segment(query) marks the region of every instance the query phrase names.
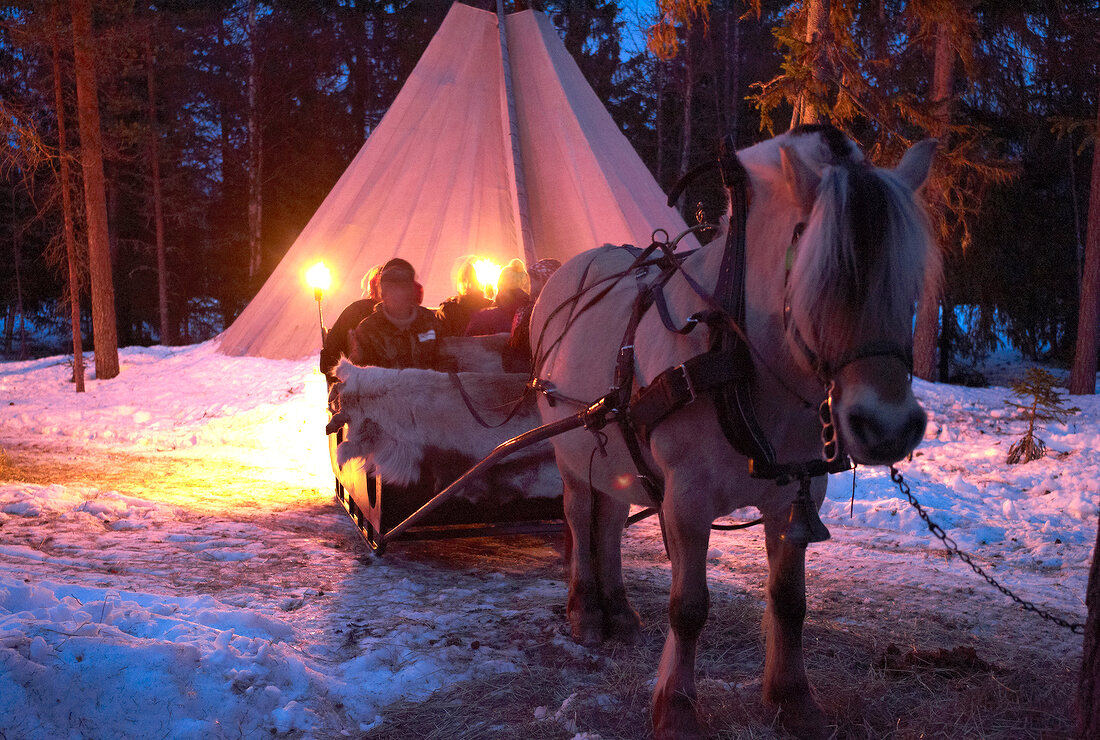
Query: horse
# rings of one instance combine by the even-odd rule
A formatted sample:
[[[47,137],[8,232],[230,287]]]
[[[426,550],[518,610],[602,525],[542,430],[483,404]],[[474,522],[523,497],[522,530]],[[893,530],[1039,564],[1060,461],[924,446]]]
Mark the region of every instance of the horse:
[[[822,425],[816,403],[825,398],[837,436],[853,462],[871,465],[892,464],[911,452],[923,437],[927,417],[911,390],[913,307],[927,281],[939,280],[939,257],[918,192],[928,176],[937,142],[928,139],[910,147],[894,170],[873,167],[856,144],[832,126],[804,126],[737,152],[749,182],[745,238],[744,338],[751,349],[751,400],[761,428],[781,461],[822,459]],[[691,393],[692,400],[639,438],[633,459],[626,438],[635,431],[618,425],[573,430],[552,440],[564,486],[566,518],[573,542],[566,613],[574,640],[593,645],[607,638],[637,639],[641,624],[624,591],[619,546],[630,504],[657,504],[638,467],[657,473],[663,534],[671,566],[669,626],[652,701],[652,724],[657,740],[702,737],[695,709],[695,653],[710,607],[705,573],[709,534],[716,519],[742,507],[756,507],[763,521],[768,565],[763,700],[777,709],[785,729],[803,738],[826,735],[826,719],[808,683],[801,644],[805,612],[805,543],[784,537],[798,485],[750,477],[747,456],[736,451],[723,435],[714,392]],[[654,269],[638,265],[634,251],[608,245],[575,256],[550,278],[533,311],[531,332],[540,410],[544,424],[577,412],[577,403],[603,397],[614,383],[616,362],[640,284],[653,280]],[[633,390],[644,387],[660,374],[708,350],[708,330],[670,332],[656,310],[642,314],[634,339]],[[667,311],[678,323],[709,308],[723,258],[723,239],[716,239],[685,257],[663,289]],[[826,494],[827,476],[803,477],[816,508]]]

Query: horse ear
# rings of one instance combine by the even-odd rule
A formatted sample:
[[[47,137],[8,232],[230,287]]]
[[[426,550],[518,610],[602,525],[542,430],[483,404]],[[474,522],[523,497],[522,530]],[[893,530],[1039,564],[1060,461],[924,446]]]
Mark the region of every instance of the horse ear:
[[[893,172],[914,192],[920,189],[927,180],[930,173],[933,156],[939,144],[936,139],[925,139],[913,145],[903,156],[899,164]]]
[[[781,164],[784,178],[796,203],[800,205],[806,215],[812,211],[820,182],[821,177],[808,166],[795,150],[787,146],[780,146],[780,153]]]

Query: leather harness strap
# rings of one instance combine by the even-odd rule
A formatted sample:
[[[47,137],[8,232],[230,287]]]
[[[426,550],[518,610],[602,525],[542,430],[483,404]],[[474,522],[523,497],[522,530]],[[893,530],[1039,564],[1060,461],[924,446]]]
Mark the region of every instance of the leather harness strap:
[[[722,144],[721,171],[731,202],[731,218],[717,283],[708,311],[695,313],[681,330],[672,325],[661,289],[676,268],[667,271],[638,297],[623,345],[633,349],[633,332],[648,303],[656,303],[666,328],[686,335],[703,320],[710,329],[710,350],[660,373],[650,385],[639,390],[630,401],[629,425],[624,420],[624,436],[631,437],[636,431],[647,443],[654,427],[674,412],[695,401],[699,395],[711,391],[722,430],[733,448],[751,460],[759,460],[770,466],[775,465],[775,452],[757,421],[751,397],[755,373],[747,338],[729,326],[744,327],[745,320],[746,231],[747,209],[747,174],[728,140]],[[709,297],[685,272],[684,276],[700,296]]]
[[[661,275],[649,283],[643,283],[644,272],[638,269],[639,290],[621,344],[611,393],[626,447],[638,471],[641,484],[659,507],[663,499],[663,479],[647,462],[641,450],[641,441],[648,443],[654,428],[670,415],[694,402],[700,396],[710,392],[724,436],[733,448],[748,459],[751,476],[775,480],[780,486],[798,479],[804,484],[809,478],[850,469],[852,463],[840,449],[831,460],[814,460],[803,463],[777,463],[775,452],[757,420],[752,399],[755,369],[745,328],[747,187],[748,175],[728,139],[723,142],[720,166],[731,204],[731,218],[715,291],[711,295],[681,268],[682,255],[666,253]],[[657,375],[649,385],[633,392],[635,335],[640,321],[651,306],[655,306],[667,330],[686,335],[702,322],[709,326],[709,350]],[[707,310],[694,313],[681,328],[676,326],[671,317],[662,289],[678,270],[707,306]],[[656,242],[636,257],[635,265],[640,265],[661,245]]]
[[[638,471],[640,482],[659,508],[663,500],[663,479],[645,459],[640,442],[648,443],[655,427],[670,415],[696,401],[703,393],[711,395],[724,436],[733,448],[748,459],[751,476],[775,481],[780,486],[798,480],[807,499],[809,479],[850,469],[852,463],[836,441],[829,458],[789,463],[777,462],[775,452],[757,420],[752,399],[755,371],[752,347],[745,332],[746,304],[748,176],[728,137],[723,143],[719,164],[731,204],[731,218],[715,291],[710,294],[681,267],[685,254],[674,254],[670,245],[655,241],[645,250],[624,246],[636,256],[631,266],[616,278],[635,272],[638,289],[617,358],[613,385],[608,394],[590,407],[593,422],[584,426],[596,430],[611,416],[620,427],[628,451]],[[645,313],[655,305],[665,329],[686,336],[700,324],[707,324],[710,333],[708,350],[658,374],[648,386],[635,390],[635,333]],[[678,271],[707,308],[690,316],[682,327],[675,326],[662,291],[665,285]],[[891,345],[876,343],[860,348],[830,369],[805,348],[816,371],[830,375],[849,362],[874,355],[892,355],[911,364],[911,355]],[[540,387],[536,378],[533,385],[553,402],[556,392],[550,387]],[[813,407],[777,375],[776,380],[802,402]],[[661,273],[651,281],[644,280],[651,266],[661,267]],[[650,256],[659,249],[665,253],[657,259]],[[727,528],[751,526],[759,521]]]
[[[630,418],[642,439],[648,443],[652,431],[657,425],[671,414],[695,401],[702,394],[725,386],[734,381],[738,371],[735,365],[733,353],[727,349],[700,354],[659,374],[650,384],[636,394],[631,404]]]
[[[721,332],[712,330],[712,351],[725,346],[731,351],[734,379],[720,387],[715,395],[715,404],[720,425],[725,435],[736,450],[752,460],[760,460],[775,464],[775,452],[757,421],[752,399],[755,371],[746,337],[729,330],[727,323]],[[714,295],[717,301],[738,326],[745,328],[747,240],[748,174],[735,153],[731,139],[727,136],[722,142],[720,161],[723,182],[729,194],[731,207],[731,222]]]

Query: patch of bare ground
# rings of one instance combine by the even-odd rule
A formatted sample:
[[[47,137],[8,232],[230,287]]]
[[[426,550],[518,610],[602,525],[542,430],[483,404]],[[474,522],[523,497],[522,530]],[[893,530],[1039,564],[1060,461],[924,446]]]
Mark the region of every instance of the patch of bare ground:
[[[968,581],[942,592],[879,579],[880,572],[836,573],[825,559],[811,568],[810,610],[804,637],[809,676],[835,738],[1064,738],[1072,734],[1072,697],[1079,665],[1080,640],[990,597],[976,600]],[[369,738],[396,740],[408,737],[520,740],[566,740],[581,732],[607,740],[649,738],[649,703],[666,629],[667,570],[654,571],[664,554],[650,542],[633,542],[624,555],[629,596],[646,624],[640,645],[610,644],[594,651],[564,650],[568,637],[561,605],[555,605],[557,640],[527,650],[520,672],[452,685],[422,702],[393,704],[383,712],[384,723],[369,732]],[[786,738],[774,710],[760,699],[764,644],[762,636],[764,561],[735,550],[736,566],[747,575],[741,583],[711,582],[711,614],[701,640],[698,659],[699,709],[710,739]],[[832,542],[831,558],[856,544]],[[493,540],[479,543],[492,563]],[[471,544],[434,543],[467,551]],[[425,558],[447,557],[441,548]],[[760,543],[745,541],[745,553]],[[731,566],[712,562],[712,569]]]
[[[883,614],[862,603],[895,603],[898,595],[890,585],[876,584],[873,573],[846,586],[860,594],[860,608],[841,600],[828,600],[811,611],[805,631],[806,657],[812,683],[836,738],[1068,738],[1072,730],[1071,700],[1078,667],[1073,638],[1049,637],[1067,648],[1054,651],[1027,636],[1047,628],[1009,614],[1009,640],[999,631],[984,638],[973,634],[965,618],[949,616],[950,606],[922,603]],[[370,732],[368,737],[389,740],[409,737],[520,740],[567,740],[580,731],[608,740],[634,740],[649,737],[649,702],[666,628],[667,589],[635,578],[628,590],[646,625],[640,645],[628,646],[612,643],[592,652],[562,649],[567,638],[563,610],[558,606],[558,640],[527,651],[521,672],[449,686],[424,702],[391,704],[383,714],[384,723]],[[785,738],[775,711],[760,700],[764,643],[761,633],[762,595],[756,587],[741,593],[718,584],[711,587],[712,607],[698,657],[699,708],[710,739]],[[639,567],[639,562],[627,563],[628,571]]]
[[[945,670],[931,663],[902,670],[884,668],[883,656],[864,639],[809,622],[807,657],[815,690],[836,738],[1068,738],[1072,730],[1070,703],[1076,667],[1040,654],[1012,649],[988,649],[980,653],[989,664]],[[649,701],[665,628],[647,628],[641,645],[608,647],[594,659],[572,658],[559,651],[528,655],[529,664],[519,673],[452,686],[421,703],[392,704],[384,714],[385,724],[371,731],[370,738],[396,740],[409,737],[520,740],[560,740],[581,731],[607,739],[635,740],[649,736]],[[711,739],[784,738],[776,713],[760,701],[760,674],[764,649],[756,627],[760,614],[755,605],[741,601],[713,614],[699,657],[699,709]],[[654,612],[663,611],[652,600],[635,598]],[[731,625],[736,632],[732,641],[724,639]]]
[[[1080,639],[1024,613],[937,554],[882,550],[868,568],[857,533],[838,527],[832,540],[811,549],[805,648],[811,682],[836,738],[1064,738],[1072,732],[1072,697],[1080,661]],[[5,445],[6,457],[0,457],[0,480],[69,484],[80,483],[186,507],[199,535],[205,522],[241,522],[240,540],[265,542],[257,558],[241,563],[206,562],[194,555],[188,568],[159,571],[158,559],[185,557],[184,550],[153,553],[136,548],[102,564],[104,584],[146,589],[151,578],[184,591],[229,594],[243,583],[260,595],[311,584],[319,593],[301,609],[310,627],[333,632],[333,661],[355,657],[360,632],[395,626],[362,621],[370,599],[366,571],[422,581],[428,592],[454,585],[476,593],[500,574],[518,588],[535,580],[564,582],[560,539],[535,537],[395,543],[382,560],[371,557],[327,491],[287,491],[278,509],[241,509],[241,502],[263,494],[264,471],[232,463],[213,481],[206,466],[180,455],[123,455]],[[361,736],[377,739],[568,740],[581,732],[607,740],[638,740],[649,737],[649,701],[665,635],[669,569],[653,522],[629,529],[623,553],[628,594],[646,624],[640,643],[633,646],[611,643],[593,651],[574,646],[568,638],[563,602],[546,603],[542,590],[510,606],[518,614],[458,636],[464,645],[524,646],[517,672],[452,683],[420,703],[402,702],[381,709],[382,723]],[[711,559],[711,611],[698,654],[699,709],[711,740],[784,738],[775,711],[761,702],[763,587],[767,571],[760,534],[752,531],[714,538],[722,555]],[[326,729],[359,732],[336,705],[326,720]],[[20,536],[14,519],[4,529],[4,539]],[[49,542],[26,539],[28,546],[49,550]],[[104,553],[125,545],[104,539]],[[419,604],[427,620],[434,608]]]

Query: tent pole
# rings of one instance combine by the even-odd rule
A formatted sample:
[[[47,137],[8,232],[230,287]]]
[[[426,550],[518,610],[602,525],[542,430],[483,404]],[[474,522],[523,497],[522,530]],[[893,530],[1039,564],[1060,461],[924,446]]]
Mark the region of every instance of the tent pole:
[[[498,26],[502,56],[503,72],[507,109],[507,117],[506,124],[510,138],[519,224],[519,236],[522,244],[525,261],[528,266],[534,264],[537,260],[530,220],[529,208],[517,120],[510,60],[505,23],[503,0],[497,0]]]

